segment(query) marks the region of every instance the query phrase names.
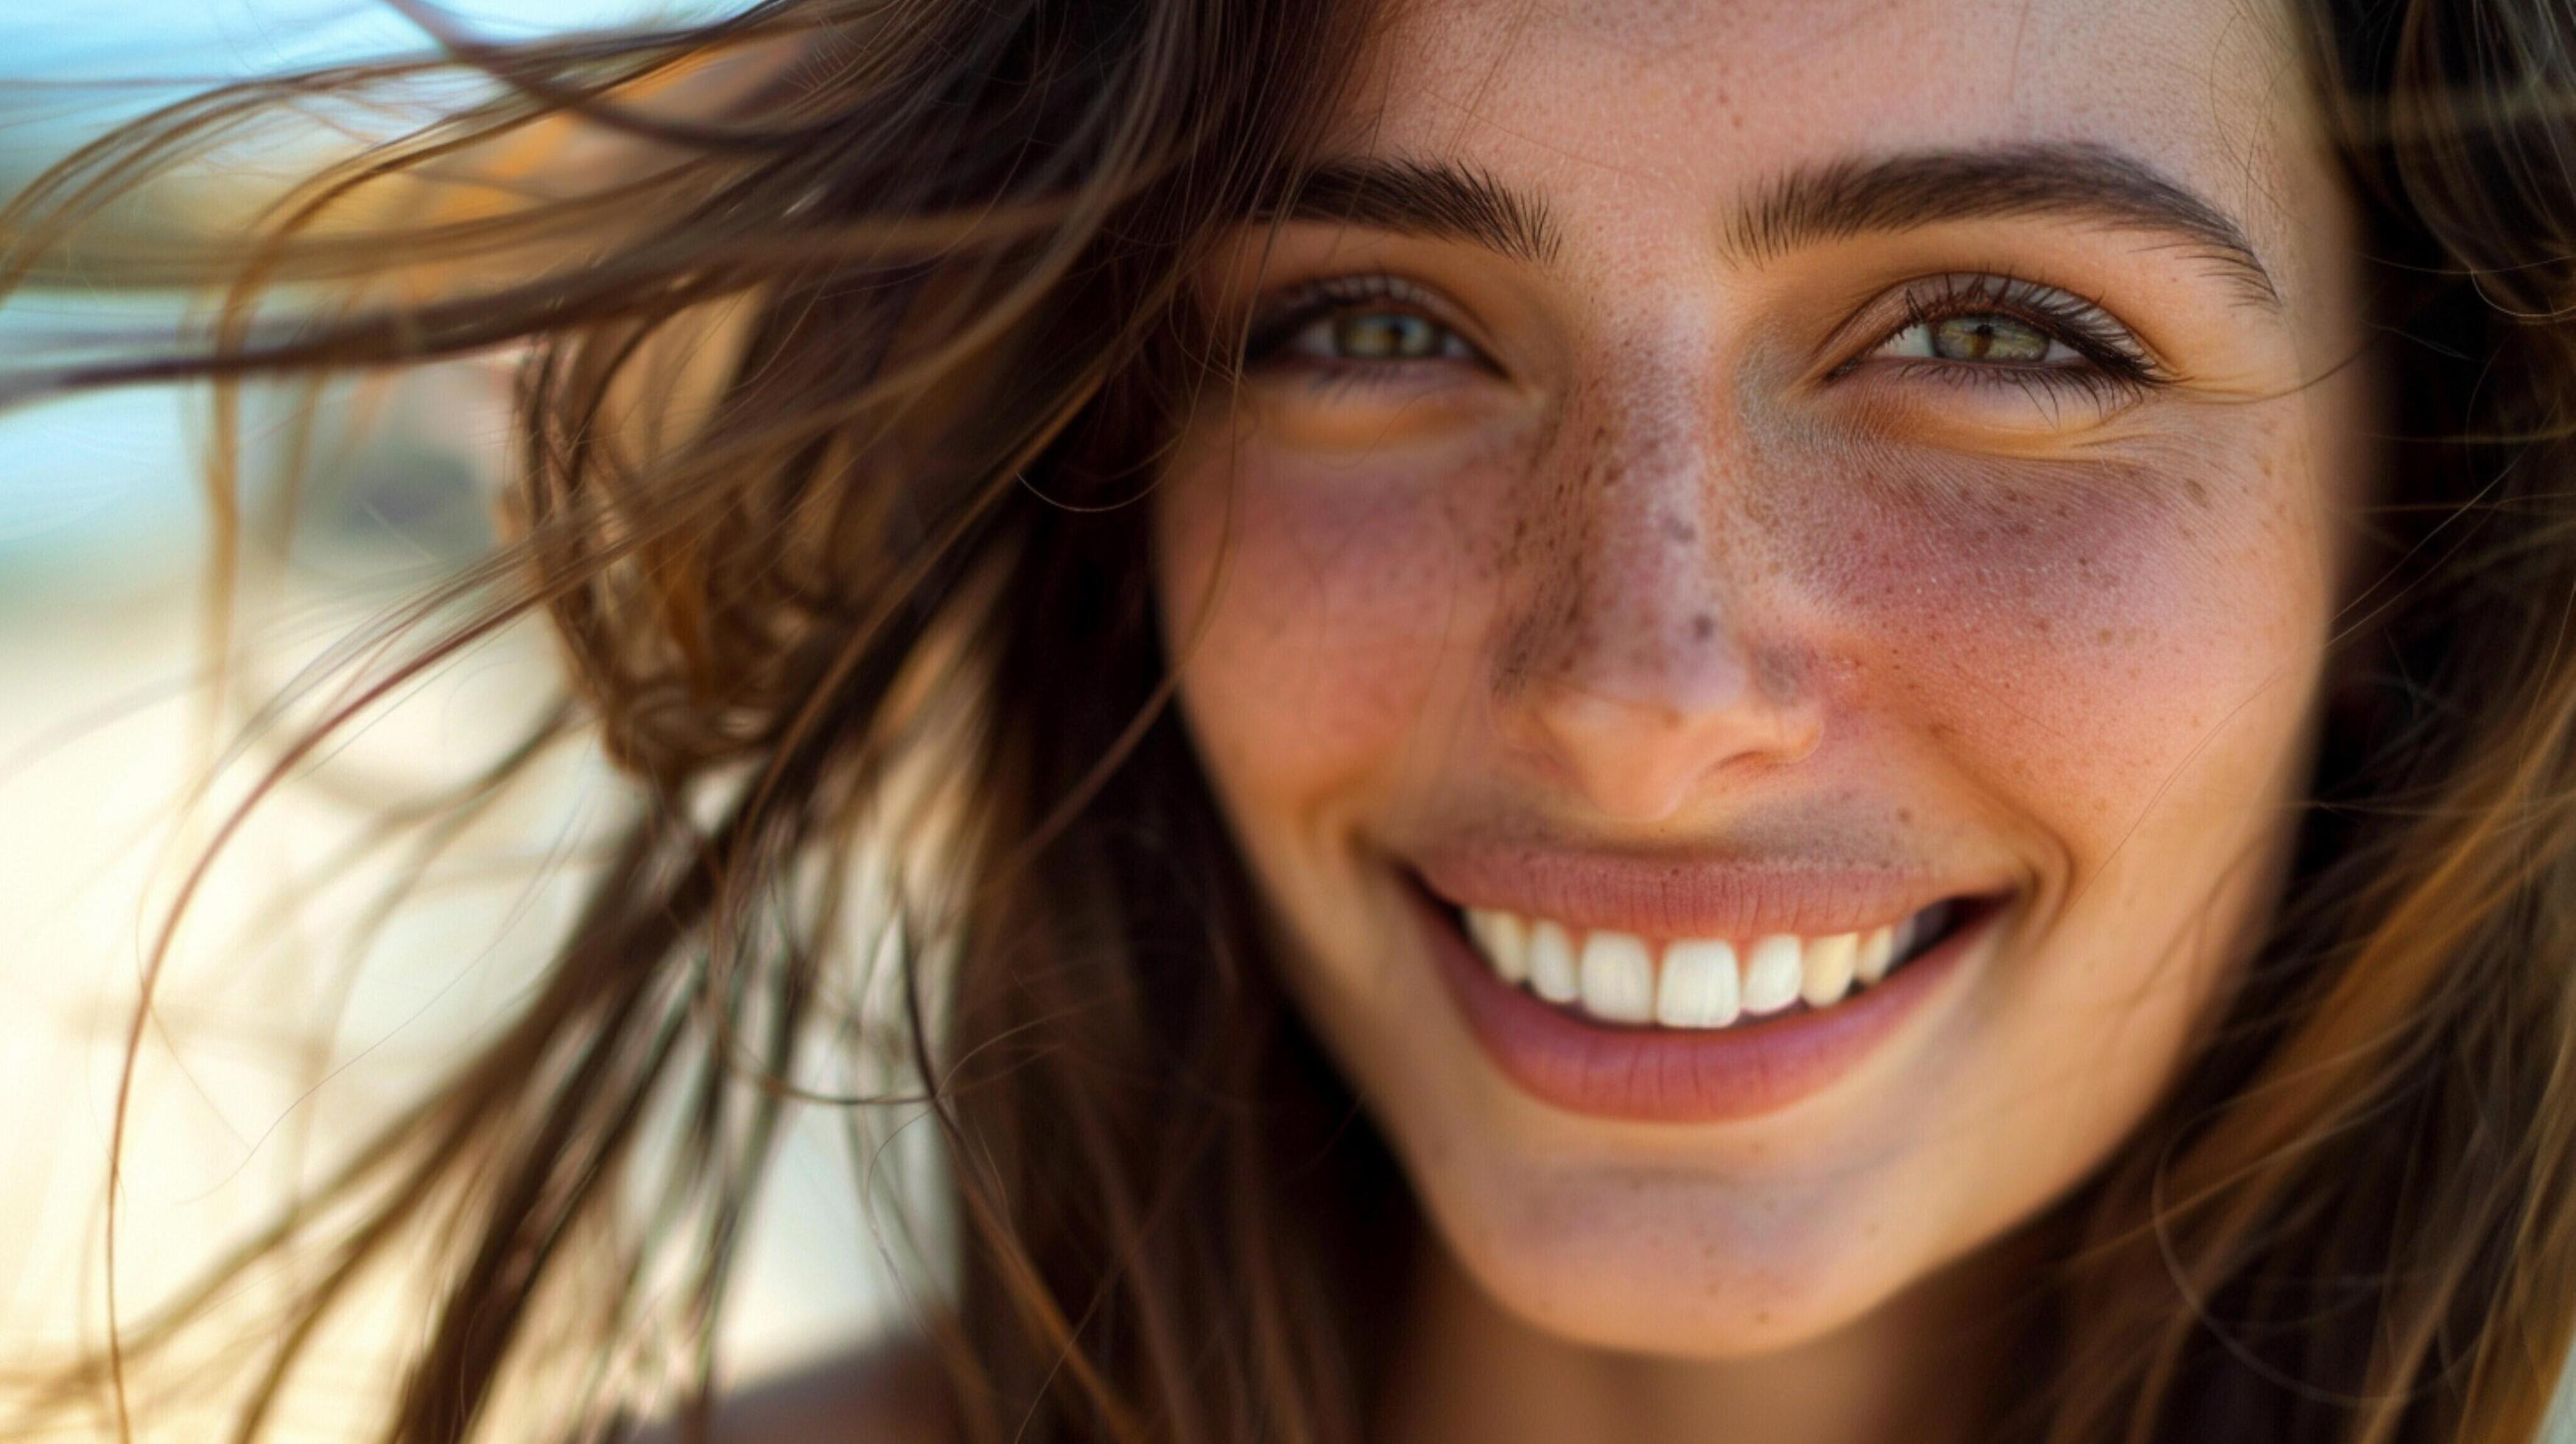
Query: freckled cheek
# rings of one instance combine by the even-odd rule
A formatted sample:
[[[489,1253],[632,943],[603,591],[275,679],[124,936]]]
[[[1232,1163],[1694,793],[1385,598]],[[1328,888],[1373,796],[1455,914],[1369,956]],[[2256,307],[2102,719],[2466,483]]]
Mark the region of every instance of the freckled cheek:
[[[1988,492],[1954,489],[1938,507],[1870,501],[1813,524],[1810,549],[1869,675],[1910,725],[1942,739],[1953,757],[2048,803],[2069,826],[2076,808],[2105,826],[2127,826],[2152,792],[2224,724],[2266,738],[2303,704],[2324,597],[2310,547],[2259,520],[2278,512],[2247,478],[2072,474],[2049,486],[2018,479]],[[2203,760],[2253,770],[2269,758],[2218,756]]]
[[[1412,729],[1463,692],[1492,608],[1493,518],[1480,512],[1481,477],[1429,459],[1375,458],[1353,462],[1243,455],[1238,466],[1192,460],[1187,448],[1161,494],[1157,567],[1167,634],[1176,655],[1187,657],[1182,691],[1202,747],[1240,783],[1278,794],[1340,787],[1400,758]]]

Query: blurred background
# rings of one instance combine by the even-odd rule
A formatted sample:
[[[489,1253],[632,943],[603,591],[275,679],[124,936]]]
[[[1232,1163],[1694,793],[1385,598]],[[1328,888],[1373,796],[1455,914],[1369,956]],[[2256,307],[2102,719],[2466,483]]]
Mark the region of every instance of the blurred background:
[[[255,706],[374,617],[481,552],[505,427],[506,366],[496,359],[428,368],[364,398],[346,390],[319,398],[325,454],[290,557],[269,557],[234,626],[242,662],[219,696],[200,683],[207,645],[204,395],[141,388],[0,414],[0,1210],[0,1359],[18,1363],[102,1334],[102,1229],[112,1108],[153,930],[248,767],[221,768],[213,794],[183,806]],[[264,806],[202,886],[138,1046],[116,1274],[125,1318],[169,1291],[445,1065],[526,987],[569,900],[562,867],[619,786],[593,756],[571,754],[421,871],[411,900],[379,925],[370,910],[385,883],[420,860],[360,846],[373,802],[467,770],[508,742],[547,699],[554,666],[542,635],[505,634],[444,668]],[[0,6],[0,191],[10,192],[108,125],[207,83],[326,62],[423,52],[425,34],[379,0],[118,0]],[[727,1347],[735,1376],[771,1371],[860,1336],[886,1307],[838,1122],[809,1116],[788,1148],[751,1237]],[[445,12],[487,38],[707,16],[719,0],[449,0]],[[322,1387],[294,1407],[286,1437],[349,1438],[385,1383],[377,1339],[332,1338],[321,1352]],[[178,308],[54,292],[0,307],[0,345],[18,357],[50,337],[171,322]],[[162,195],[157,220],[184,228],[230,212],[270,179],[253,160]],[[250,397],[245,448],[254,458],[287,413],[282,399]],[[142,1420],[149,1438],[214,1437],[175,1415]]]

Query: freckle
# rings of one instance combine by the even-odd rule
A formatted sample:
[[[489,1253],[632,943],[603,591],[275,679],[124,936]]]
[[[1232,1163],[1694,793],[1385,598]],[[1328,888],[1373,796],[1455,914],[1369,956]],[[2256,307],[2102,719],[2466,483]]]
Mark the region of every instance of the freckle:
[[[1911,825],[1915,819],[1910,807],[1899,807],[1896,811],[1896,819],[1900,825]]]
[[[2197,477],[2185,477],[2184,484],[2186,495],[2196,504],[2204,506],[2208,504],[2207,488]],[[2269,469],[2268,459],[2264,465],[2267,473]]]
[[[2115,631],[2110,628],[2103,628],[2096,632],[2095,639],[2097,643],[2108,644],[2115,640]]]

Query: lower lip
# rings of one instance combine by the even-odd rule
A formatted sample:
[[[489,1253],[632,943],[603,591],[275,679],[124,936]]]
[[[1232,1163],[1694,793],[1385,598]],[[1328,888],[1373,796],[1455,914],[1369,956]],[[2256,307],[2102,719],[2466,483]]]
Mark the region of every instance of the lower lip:
[[[1709,1031],[1593,1024],[1500,979],[1439,904],[1416,888],[1413,903],[1429,929],[1442,978],[1477,1038],[1505,1075],[1541,1101],[1575,1113],[1626,1120],[1681,1123],[1739,1122],[1787,1109],[1852,1073],[1928,1002],[2003,913],[1984,906],[1934,947],[1856,995],[1824,1010],[1798,1009]]]

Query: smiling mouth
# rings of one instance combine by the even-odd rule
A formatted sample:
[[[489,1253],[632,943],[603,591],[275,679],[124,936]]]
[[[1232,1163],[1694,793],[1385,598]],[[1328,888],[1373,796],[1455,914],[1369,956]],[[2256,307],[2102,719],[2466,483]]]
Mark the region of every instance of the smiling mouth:
[[[1999,901],[1955,896],[1874,928],[1808,936],[1781,932],[1742,938],[1650,938],[1614,929],[1588,929],[1505,910],[1441,905],[1495,977],[1591,1025],[1707,1032],[1741,1029],[1784,1015],[1831,1011],[1858,997],[1977,921]]]
[[[1655,936],[1452,901],[1417,874],[1409,890],[1439,978],[1472,1036],[1505,1076],[1539,1101],[1573,1113],[1647,1122],[1708,1124],[1744,1121],[1785,1110],[1851,1076],[1960,992],[1956,982],[1989,964],[2017,907],[2018,890],[1953,895],[1882,922],[1812,933],[1749,930],[1749,936]],[[1776,889],[1762,906],[1729,906],[1722,874],[1672,909],[1634,903],[1623,909],[1639,919],[1714,920],[1719,917],[1868,917],[1868,908],[1851,900],[1878,887],[1837,890],[1809,880]],[[1613,889],[1554,888],[1573,903],[1599,913]],[[1738,903],[1765,885],[1757,876]]]

